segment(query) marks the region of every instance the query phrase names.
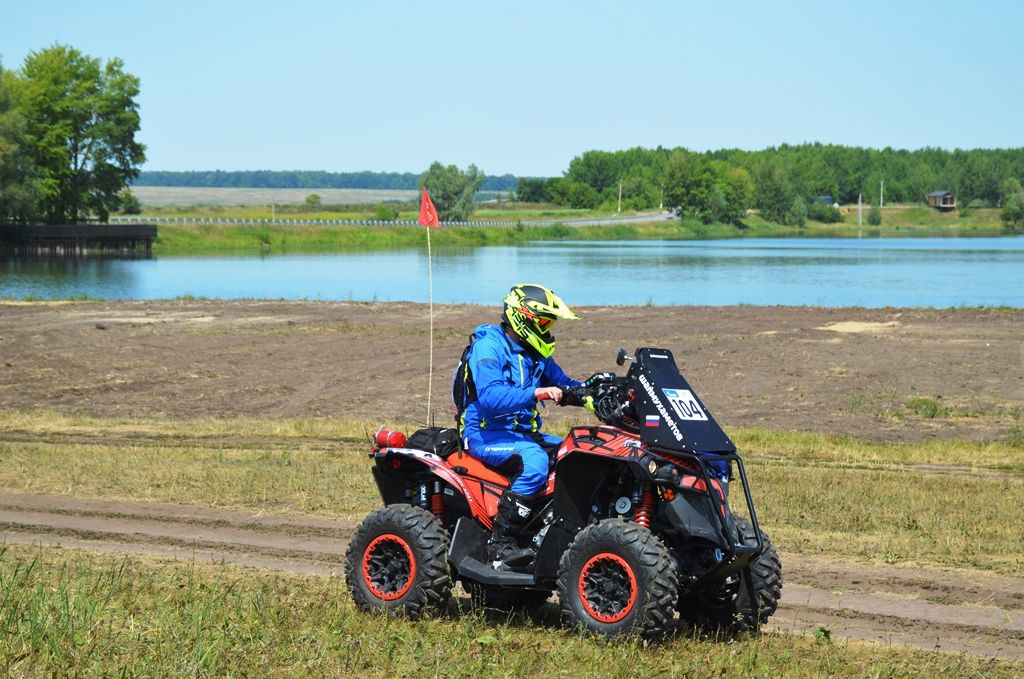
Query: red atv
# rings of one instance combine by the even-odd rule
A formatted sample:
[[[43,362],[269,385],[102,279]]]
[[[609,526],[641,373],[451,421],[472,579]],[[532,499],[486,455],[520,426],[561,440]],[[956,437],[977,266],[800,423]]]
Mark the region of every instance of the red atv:
[[[398,611],[412,616],[446,607],[455,578],[477,599],[490,606],[542,604],[556,589],[565,623],[599,635],[637,634],[652,639],[669,633],[679,619],[713,630],[754,630],[776,611],[783,580],[779,556],[758,524],[743,464],[734,446],[680,373],[669,350],[641,347],[631,358],[621,349],[616,363],[632,362],[624,378],[608,373],[588,381],[572,395],[578,400],[591,397],[600,425],[574,427],[553,455],[547,487],[535,497],[530,542],[537,555],[527,571],[494,570],[486,558],[486,546],[501,493],[510,485],[508,478],[462,451],[450,430],[417,432],[429,442],[414,447],[398,432],[379,431],[372,452],[374,476],[385,506],[366,517],[354,534],[346,555],[346,581],[356,604],[362,609]],[[729,502],[729,477],[741,481],[744,515],[734,515]]]

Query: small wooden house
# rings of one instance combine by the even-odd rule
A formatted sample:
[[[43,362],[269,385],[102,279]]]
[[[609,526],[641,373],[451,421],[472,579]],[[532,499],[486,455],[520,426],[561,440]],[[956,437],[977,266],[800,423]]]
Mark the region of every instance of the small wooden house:
[[[936,208],[940,210],[951,210],[956,208],[956,197],[951,191],[945,190],[939,190],[928,194],[927,199],[928,205]]]

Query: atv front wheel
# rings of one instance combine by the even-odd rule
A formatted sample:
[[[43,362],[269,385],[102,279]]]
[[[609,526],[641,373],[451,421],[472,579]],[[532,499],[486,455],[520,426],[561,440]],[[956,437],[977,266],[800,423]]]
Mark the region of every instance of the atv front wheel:
[[[635,523],[617,519],[608,519],[582,529],[561,557],[558,578],[558,591],[563,617],[567,623],[599,636],[616,636],[634,634],[647,638],[657,638],[666,635],[672,628],[677,591],[677,578],[675,566],[662,542],[647,529]]]
[[[682,619],[703,627],[711,633],[723,631],[732,634],[759,629],[777,609],[783,583],[781,561],[767,534],[762,531],[765,550],[742,571],[734,575],[715,590],[699,592],[680,597],[678,607]],[[757,545],[757,539],[752,525],[747,518],[735,517],[735,522],[742,541],[747,545]]]
[[[404,614],[412,618],[418,617],[427,609],[440,610],[445,606],[450,596],[452,586],[447,559],[450,537],[433,514],[412,505],[396,504],[374,511],[363,520],[353,536],[346,554],[346,583],[357,606],[364,610],[381,610]]]

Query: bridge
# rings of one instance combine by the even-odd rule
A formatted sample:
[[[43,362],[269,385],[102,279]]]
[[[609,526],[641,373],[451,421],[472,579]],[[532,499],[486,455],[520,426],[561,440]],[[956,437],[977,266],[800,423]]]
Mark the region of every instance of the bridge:
[[[32,225],[0,225],[0,245],[12,248],[17,252],[28,252],[42,254],[86,254],[90,253],[151,254],[153,242],[157,235],[157,227],[152,224],[122,224]]]

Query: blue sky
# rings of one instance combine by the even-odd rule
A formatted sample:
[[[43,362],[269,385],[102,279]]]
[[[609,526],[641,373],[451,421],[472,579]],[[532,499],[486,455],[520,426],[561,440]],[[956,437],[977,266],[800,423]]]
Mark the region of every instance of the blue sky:
[[[0,17],[0,57],[5,68],[18,69],[28,52],[63,42],[102,60],[118,56],[141,81],[142,142],[148,146],[146,169],[389,171],[421,172],[435,160],[464,167],[473,163],[489,174],[559,176],[573,157],[591,149],[614,150],[632,147],[747,148],[813,141],[880,148],[983,148],[1024,146],[1024,3],[1012,2],[605,2],[393,2],[332,2],[104,1],[10,0]]]

